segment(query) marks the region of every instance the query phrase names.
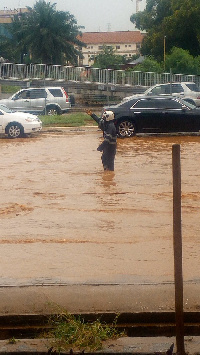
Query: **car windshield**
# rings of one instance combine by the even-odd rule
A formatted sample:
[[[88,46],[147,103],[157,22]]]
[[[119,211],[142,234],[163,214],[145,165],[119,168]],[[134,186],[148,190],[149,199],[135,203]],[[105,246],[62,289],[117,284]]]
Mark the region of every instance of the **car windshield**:
[[[9,109],[6,105],[0,104],[0,109],[5,112],[8,113],[12,113],[13,111]]]
[[[136,97],[136,98],[128,100],[124,100],[120,102],[120,103],[115,106],[116,107],[130,106],[131,104],[131,106],[135,104],[135,102],[139,101],[138,100],[138,97]]]

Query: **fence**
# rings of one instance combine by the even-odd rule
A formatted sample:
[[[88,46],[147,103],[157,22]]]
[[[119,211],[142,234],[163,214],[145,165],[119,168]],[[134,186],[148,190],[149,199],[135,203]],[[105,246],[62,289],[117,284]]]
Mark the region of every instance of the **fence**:
[[[30,64],[0,63],[0,79],[27,80],[34,80],[38,79],[68,81],[76,81],[74,82],[84,81],[93,82],[101,84],[121,85],[134,86],[151,86],[155,84],[164,83],[172,81],[190,81],[194,82],[200,87],[200,77],[193,75],[175,74],[165,73],[145,72],[129,70],[115,70],[109,69],[89,68],[57,65],[35,64]]]

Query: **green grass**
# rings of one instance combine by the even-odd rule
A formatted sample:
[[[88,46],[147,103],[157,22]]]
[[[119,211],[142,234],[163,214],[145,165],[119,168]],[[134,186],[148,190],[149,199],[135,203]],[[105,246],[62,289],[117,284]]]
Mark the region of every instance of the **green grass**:
[[[57,351],[62,351],[71,349],[76,351],[79,350],[85,350],[94,351],[102,349],[103,341],[110,339],[114,339],[118,338],[123,335],[124,337],[124,333],[119,333],[116,328],[117,318],[111,325],[107,325],[97,320],[93,322],[89,323],[85,323],[81,317],[76,317],[73,315],[65,312],[51,318],[50,319],[50,325],[52,330],[45,336],[52,339],[52,347]]]
[[[44,116],[40,116],[40,120],[41,119],[43,123],[43,127],[53,126],[66,127],[76,127],[90,125],[96,125],[95,121],[89,116],[85,113],[80,112],[78,113],[69,113],[61,115],[50,116],[46,115]]]
[[[1,85],[1,92],[3,93],[7,93],[11,95],[15,93],[20,90],[20,87],[19,86],[5,85]]]

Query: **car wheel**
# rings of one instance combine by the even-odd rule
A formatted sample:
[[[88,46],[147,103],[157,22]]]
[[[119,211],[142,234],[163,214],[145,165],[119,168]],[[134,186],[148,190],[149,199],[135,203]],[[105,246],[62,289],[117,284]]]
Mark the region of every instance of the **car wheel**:
[[[61,113],[61,109],[59,107],[55,106],[48,106],[46,109],[46,114],[49,115],[60,115]]]
[[[127,119],[126,119],[118,123],[117,129],[119,137],[123,138],[127,137],[131,137],[135,135],[136,133],[136,131],[135,124],[131,121]]]
[[[18,123],[16,122],[12,122],[14,123],[9,123],[7,127],[6,126],[6,131],[5,131],[9,138],[13,138],[11,139],[17,138],[23,136],[24,132],[24,130],[22,126]]]

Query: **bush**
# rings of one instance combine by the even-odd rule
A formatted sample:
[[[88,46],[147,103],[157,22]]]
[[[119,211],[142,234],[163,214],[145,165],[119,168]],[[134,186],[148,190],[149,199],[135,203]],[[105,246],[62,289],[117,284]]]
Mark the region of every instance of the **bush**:
[[[53,339],[52,346],[58,351],[73,349],[74,350],[87,350],[91,351],[100,350],[102,347],[102,342],[109,339],[115,339],[125,334],[116,330],[117,317],[112,325],[107,325],[102,323],[98,320],[91,322],[86,323],[80,316],[76,318],[74,315],[64,312],[58,315],[50,317],[50,321],[49,322],[52,329],[47,335],[49,337]]]

